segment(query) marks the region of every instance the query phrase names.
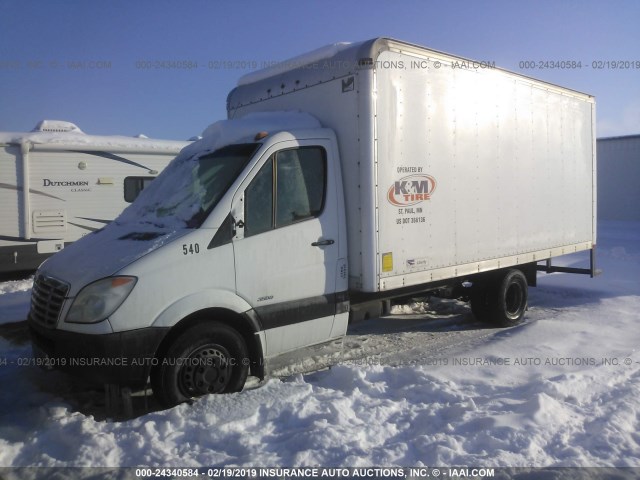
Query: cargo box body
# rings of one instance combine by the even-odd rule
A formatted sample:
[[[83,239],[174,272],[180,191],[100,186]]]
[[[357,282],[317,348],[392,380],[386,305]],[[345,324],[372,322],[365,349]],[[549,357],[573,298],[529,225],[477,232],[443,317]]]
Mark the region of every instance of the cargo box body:
[[[476,62],[394,40],[382,38],[356,44],[338,44],[242,78],[228,98],[228,118],[240,118],[251,112],[292,110],[309,112],[336,133],[340,152],[346,209],[350,290],[358,292],[380,292],[534,262],[577,251],[593,249],[596,242],[596,207],[595,102],[593,97]]]

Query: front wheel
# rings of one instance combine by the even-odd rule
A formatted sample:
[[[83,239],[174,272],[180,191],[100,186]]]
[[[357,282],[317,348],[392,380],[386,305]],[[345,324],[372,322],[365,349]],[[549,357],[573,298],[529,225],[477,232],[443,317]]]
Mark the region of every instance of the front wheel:
[[[240,391],[243,387],[247,377],[250,363],[246,345],[241,335],[230,327],[217,323],[203,323],[186,330],[169,347],[164,357],[159,359],[151,374],[151,382],[154,395],[163,406],[170,407],[186,401],[191,398],[214,393],[230,393]]]

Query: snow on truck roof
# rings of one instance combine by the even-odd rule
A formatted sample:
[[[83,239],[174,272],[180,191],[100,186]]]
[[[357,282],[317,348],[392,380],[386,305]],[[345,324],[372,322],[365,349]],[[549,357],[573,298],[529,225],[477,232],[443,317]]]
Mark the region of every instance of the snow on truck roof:
[[[250,84],[289,71],[305,66],[320,62],[331,58],[341,51],[354,45],[352,42],[338,42],[314,50],[274,64],[259,70],[245,74],[238,80],[237,85],[240,86]]]
[[[68,121],[54,120],[41,120],[31,132],[0,132],[0,144],[22,144],[28,142],[35,146],[61,148],[68,147],[72,149],[97,149],[145,151],[162,151],[177,153],[191,142],[183,141],[153,139],[140,135],[134,137],[111,135],[87,135],[76,125]]]
[[[279,112],[255,112],[238,119],[220,120],[210,125],[202,132],[200,140],[192,144],[181,156],[189,156],[192,152],[205,150],[212,151],[230,144],[236,143],[245,138],[253,139],[258,132],[266,131],[270,134],[281,131],[297,129],[312,129],[321,127],[319,121],[309,113],[292,111],[281,111]]]

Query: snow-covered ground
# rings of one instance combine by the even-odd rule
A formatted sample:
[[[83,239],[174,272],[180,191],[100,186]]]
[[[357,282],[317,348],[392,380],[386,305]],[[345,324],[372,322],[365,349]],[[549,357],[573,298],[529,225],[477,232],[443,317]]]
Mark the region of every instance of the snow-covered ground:
[[[346,339],[343,362],[326,371],[267,381],[263,386],[232,395],[211,396],[164,411],[150,411],[125,422],[98,420],[94,391],[61,374],[18,365],[31,354],[22,324],[10,323],[24,319],[28,308],[30,280],[0,283],[0,359],[0,466],[337,466],[614,466],[640,466],[640,224],[619,222],[600,225],[598,260],[604,274],[596,278],[564,274],[540,276],[539,287],[531,290],[526,324],[501,331],[475,322],[465,305],[459,302],[420,299],[394,309],[394,315],[354,325]]]

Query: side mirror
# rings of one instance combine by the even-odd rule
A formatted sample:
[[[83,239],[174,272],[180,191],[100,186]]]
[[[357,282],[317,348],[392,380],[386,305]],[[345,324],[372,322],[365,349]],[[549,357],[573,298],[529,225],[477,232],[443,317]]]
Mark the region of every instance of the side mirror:
[[[233,238],[244,238],[243,230],[245,226],[244,217],[244,194],[242,194],[238,200],[232,206],[230,214],[230,218],[232,233]]]

